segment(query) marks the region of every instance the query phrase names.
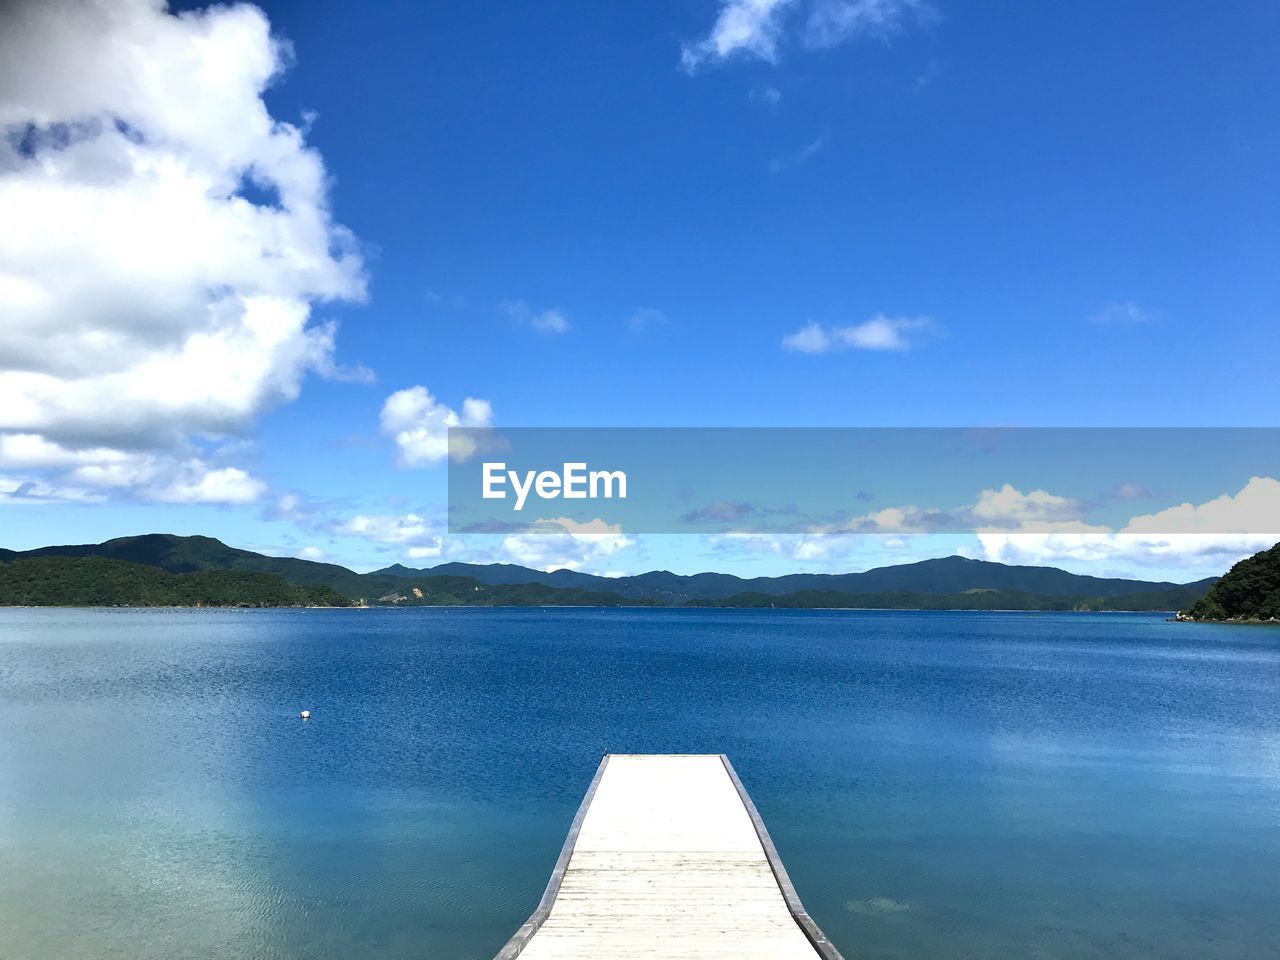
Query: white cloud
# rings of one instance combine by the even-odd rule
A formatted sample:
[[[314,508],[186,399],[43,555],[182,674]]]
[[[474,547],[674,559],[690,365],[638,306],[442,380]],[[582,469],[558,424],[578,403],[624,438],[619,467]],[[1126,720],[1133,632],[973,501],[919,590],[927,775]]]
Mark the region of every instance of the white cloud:
[[[723,0],[717,19],[708,37],[695,44],[682,45],[681,62],[685,70],[693,74],[707,60],[723,60],[735,55],[744,55],[771,62],[776,62],[778,41],[784,12],[794,4],[795,0]]]
[[[1091,322],[1100,325],[1116,325],[1145,323],[1158,319],[1159,315],[1154,311],[1148,309],[1132,301],[1108,303],[1090,317]]]
[[[1118,532],[1099,526],[1053,519],[1071,512],[1070,502],[1039,491],[1025,497],[1007,485],[989,501],[992,515],[1003,506],[1002,520],[1015,520],[1021,529],[1009,530],[975,527],[984,557],[1006,563],[1046,564],[1069,562],[1107,563],[1169,568],[1223,568],[1280,540],[1280,482],[1270,477],[1254,477],[1235,495],[1226,494],[1198,505],[1187,503],[1155,513],[1132,517]]]
[[[277,492],[264,506],[261,515],[264,520],[290,522],[311,533],[330,533],[332,524],[329,513],[337,504],[325,501],[312,499],[296,492]]]
[[[65,469],[88,465],[102,465],[130,462],[136,455],[106,447],[91,447],[79,449],[67,449],[34,433],[0,434],[0,465],[15,469],[40,470]]]
[[[987,532],[978,534],[983,558],[1005,563],[1034,565],[1075,564],[1150,567],[1169,569],[1180,568],[1220,572],[1241,559],[1273,545],[1280,535],[1171,534],[1145,535],[1118,533],[1023,533]]]
[[[888,317],[882,314],[878,314],[861,324],[836,330],[836,338],[856,349],[887,351],[904,351],[911,348],[912,343],[907,334],[911,331],[917,331],[929,328],[930,320],[922,317]]]
[[[1107,532],[1107,527],[1088,524],[1078,519],[1086,510],[1085,504],[1039,489],[1023,492],[1007,483],[998,488],[989,488],[979,491],[973,503],[946,508],[905,505],[889,507],[851,517],[837,524],[814,528],[813,533],[842,533],[915,534],[1013,530],[1072,533]]]
[[[815,354],[827,352],[832,346],[832,339],[821,326],[814,322],[810,322],[797,331],[784,337],[782,341],[783,348],[791,351]]]
[[[1112,490],[1111,496],[1118,500],[1137,500],[1150,499],[1152,495],[1151,491],[1146,487],[1140,484],[1132,483],[1121,483]]]
[[[42,481],[10,476],[0,475],[0,502],[13,505],[32,505],[54,503],[99,503],[106,498],[102,495],[76,487],[62,487],[48,484]]]
[[[150,498],[159,501],[177,503],[207,503],[242,504],[254,502],[266,492],[266,485],[235,466],[209,470],[201,461],[190,461],[187,465],[190,472],[187,476],[180,475],[143,489]]]
[[[778,157],[770,161],[768,168],[771,173],[778,174],[789,168],[799,167],[805,164],[826,147],[829,137],[828,133],[824,131],[788,156]]]
[[[813,321],[782,339],[782,347],[787,350],[813,354],[824,353],[848,348],[875,351],[908,351],[914,344],[912,334],[926,333],[934,330],[935,326],[929,317],[890,317],[883,314],[877,314],[862,323],[843,327],[825,328]]]
[[[30,474],[11,491],[0,488],[0,502],[11,502],[23,496],[30,498],[35,490],[44,490],[44,501],[93,502],[124,495],[151,501],[175,503],[240,504],[255,502],[266,490],[266,485],[240,468],[218,464],[198,455],[180,457],[171,452],[121,451],[108,448],[68,449],[31,434],[0,435],[0,468],[54,475],[55,480],[31,479]]]
[[[1000,489],[983,489],[970,511],[976,522],[1006,523],[1011,521],[1024,522],[1068,520],[1081,506],[1076,502],[1043,490],[1033,490],[1025,494],[1006,482]]]
[[[908,19],[928,20],[936,16],[932,6],[923,0],[804,0],[722,0],[718,16],[707,37],[695,43],[684,43],[681,49],[681,66],[691,74],[707,64],[734,58],[753,58],[770,63],[777,62],[789,12],[798,7],[805,7],[804,26],[801,39],[806,46],[816,48],[830,47],[852,39],[869,36],[884,40],[903,30]]]
[[[653,327],[666,324],[669,320],[662,311],[648,307],[637,307],[628,319],[628,326],[633,333],[640,333]]]
[[[558,308],[552,308],[540,311],[533,309],[527,302],[520,300],[506,300],[499,305],[510,319],[521,325],[527,326],[537,332],[548,335],[560,335],[566,333],[570,326],[567,316]]]
[[[396,548],[401,557],[412,562],[440,557],[446,552],[447,543],[430,520],[418,514],[410,513],[402,515],[380,515],[358,514],[343,520],[329,520],[320,525],[325,532],[334,536],[359,538],[381,546]]]
[[[783,98],[782,92],[777,86],[766,84],[752,89],[748,97],[752,102],[764,104],[771,111],[776,109]]]
[[[561,334],[569,330],[569,324],[567,319],[559,309],[549,309],[535,316],[531,321],[531,325],[536,331],[551,334]]]
[[[0,313],[0,436],[9,447],[5,458],[44,458],[32,471],[102,468],[109,479],[137,475],[140,485],[106,483],[120,495],[240,503],[263,487],[238,469],[209,463],[195,453],[195,439],[240,435],[268,407],[297,398],[307,372],[358,380],[368,373],[334,363],[334,324],[312,322],[313,303],[364,297],[363,267],[352,236],[329,217],[324,163],[306,143],[304,129],[271,117],[261,96],[290,58],[259,9],[245,5],[171,15],[159,3],[136,0],[4,4],[0,9]]]
[[[1280,535],[1280,482],[1273,478],[1255,476],[1235,495],[1225,494],[1199,505],[1186,503],[1151,514],[1134,516],[1122,532],[1140,534],[1231,534],[1267,531]]]
[[[577,570],[597,560],[609,557],[635,544],[635,540],[623,534],[618,526],[608,524],[599,518],[583,524],[563,517],[539,521],[534,525],[540,528],[538,532],[508,535],[503,539],[501,548],[506,557],[515,563],[545,571],[560,569]]]
[[[941,64],[937,60],[931,59],[928,63],[925,70],[915,78],[913,85],[915,91],[919,92],[924,90],[936,82],[943,74],[943,69]]]
[[[1165,571],[1185,570],[1190,578],[1220,573],[1234,563],[1280,541],[1280,481],[1255,476],[1236,495],[1225,495],[1198,505],[1186,504],[1153,514],[1134,517],[1119,530],[1072,519],[1085,505],[1038,489],[1025,494],[1009,484],[981,491],[972,504],[947,511],[910,506],[892,507],[857,516],[844,523],[795,534],[733,532],[704,538],[715,551],[735,556],[766,555],[810,563],[873,559],[876,563],[899,562],[885,557],[887,549],[924,556],[935,554],[940,532],[972,532],[978,543],[977,549],[962,548],[959,553],[1008,564],[1060,565],[1090,573],[1111,575],[1143,568]]]
[[[410,547],[404,551],[405,556],[411,560],[420,560],[441,557],[443,550],[443,542],[437,538],[437,542],[433,545],[429,546],[418,546]]]
[[[403,547],[407,550],[433,550],[435,553],[418,555],[439,555],[443,540],[429,520],[413,513],[404,515],[373,515],[359,514],[332,525],[331,530],[335,535],[356,537],[380,544]]]
[[[439,557],[448,551],[456,552],[462,546],[459,540],[446,541],[439,528],[429,517],[416,513],[394,514],[371,514],[359,513],[345,517],[334,516],[324,506],[297,501],[292,494],[278,498],[270,518],[291,520],[312,533],[327,536],[359,539],[386,548],[393,548],[403,559],[416,560]],[[308,546],[298,554],[307,559],[324,559],[327,555],[320,547]]]
[[[707,536],[703,539],[715,552],[736,558],[746,555],[762,555],[785,558],[804,564],[822,564],[829,567],[834,562],[879,563],[894,563],[917,558],[914,554],[903,557],[902,553],[917,546],[916,539],[910,536],[891,536],[836,533],[808,533],[804,534],[732,532]],[[918,557],[922,559],[930,555],[927,550]]]
[[[393,437],[399,451],[399,462],[405,466],[431,465],[440,462],[450,455],[448,428],[461,426],[481,428],[491,426],[492,408],[488,401],[469,397],[464,400],[461,413],[438,402],[425,387],[420,385],[394,392],[388,397],[381,412],[380,423],[382,432]],[[465,458],[456,449],[455,458]]]
[[[864,35],[885,39],[904,29],[904,22],[912,17],[928,19],[934,15],[932,7],[923,0],[817,0],[806,23],[805,42],[813,47],[829,47]]]
[[[815,526],[808,531],[814,535],[847,533],[914,534],[975,532],[994,550],[1019,549],[1042,550],[1082,551],[1081,555],[1104,555],[1113,550],[1113,544],[1154,554],[1215,549],[1207,538],[1228,545],[1222,549],[1235,550],[1242,544],[1271,544],[1280,538],[1280,481],[1267,477],[1254,477],[1235,495],[1226,494],[1198,505],[1187,503],[1154,513],[1131,517],[1121,528],[1084,521],[1092,505],[1037,488],[1025,493],[1010,484],[981,490],[972,503],[948,507],[893,506],[853,516],[833,524]]]

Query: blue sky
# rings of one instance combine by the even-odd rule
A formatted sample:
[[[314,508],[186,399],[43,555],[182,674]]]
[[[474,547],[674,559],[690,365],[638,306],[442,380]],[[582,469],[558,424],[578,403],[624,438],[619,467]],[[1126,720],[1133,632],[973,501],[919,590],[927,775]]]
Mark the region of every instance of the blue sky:
[[[146,360],[182,340],[157,334],[171,311],[210,310],[217,291],[280,296],[309,314],[268,366],[227,360],[228,390],[259,386],[214,419],[149,395],[133,419],[111,416],[114,393],[84,387],[94,371],[57,369],[37,385],[21,337],[0,343],[0,395],[14,412],[0,419],[0,437],[40,438],[46,453],[0,456],[0,543],[17,548],[153,531],[213,534],[241,547],[330,558],[365,570],[399,560],[500,559],[601,571],[847,569],[950,552],[1178,578],[1216,572],[1239,545],[1205,551],[988,545],[973,538],[850,538],[831,550],[667,537],[523,542],[443,536],[444,465],[412,454],[396,433],[481,399],[487,420],[505,426],[1271,426],[1280,392],[1269,362],[1280,312],[1280,60],[1280,10],[1273,4],[1009,4],[851,0],[411,4],[261,3],[259,15],[182,5],[169,12],[128,0],[129,12],[82,36],[32,14],[6,32],[37,54],[9,66],[1,119],[11,132],[113,116],[160,154],[219,175],[267,178],[237,195],[314,212],[305,266],[281,275],[289,236],[260,263],[199,272],[167,300],[143,271],[120,316],[156,315],[129,382],[152,377]],[[51,321],[1,284],[19,328],[58,329],[61,356],[80,356],[77,338],[138,325],[73,301]],[[140,40],[154,64],[173,63],[177,84],[111,62],[110,30]],[[33,165],[67,148],[11,146],[11,199],[35,191]],[[235,119],[259,108],[297,128],[297,141],[241,136]],[[20,252],[15,217],[0,275],[41,278],[34,240]],[[196,259],[227,236],[197,220],[170,245]],[[103,68],[93,90],[54,75],[60,56]],[[400,428],[387,425],[387,398],[418,386],[431,400],[409,397]],[[186,70],[183,50],[211,51],[217,38],[218,74]],[[109,279],[84,282],[96,305],[122,286],[117,258]],[[131,424],[126,436],[77,413],[76,404]],[[182,109],[213,118],[198,132],[173,118]],[[323,174],[316,186],[296,172],[305,155]],[[348,246],[347,259],[326,262],[325,238]],[[145,183],[134,156],[120,191]],[[264,56],[287,68],[262,83]],[[126,229],[99,244],[129,251]],[[265,29],[292,49],[269,48]]]

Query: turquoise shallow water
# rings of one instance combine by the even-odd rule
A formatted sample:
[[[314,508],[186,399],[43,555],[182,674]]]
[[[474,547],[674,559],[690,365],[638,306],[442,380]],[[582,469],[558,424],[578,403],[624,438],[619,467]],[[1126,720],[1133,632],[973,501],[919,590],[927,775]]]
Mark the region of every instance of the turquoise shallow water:
[[[1280,955],[1280,630],[1168,624],[1157,616],[839,612],[438,609],[434,610],[168,611],[0,610],[0,956],[6,959],[489,958],[535,906],[571,818],[602,751],[729,753],[753,796],[810,911],[849,958],[1257,958]]]

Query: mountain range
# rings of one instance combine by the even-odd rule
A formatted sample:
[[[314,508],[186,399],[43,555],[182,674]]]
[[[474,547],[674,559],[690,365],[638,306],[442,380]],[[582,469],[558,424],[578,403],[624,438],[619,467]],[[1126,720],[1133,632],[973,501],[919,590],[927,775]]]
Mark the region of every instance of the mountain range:
[[[1116,597],[1191,586],[1203,593],[1214,579],[1188,584],[1097,577],[1075,574],[1053,567],[1019,566],[952,556],[850,573],[836,574],[793,574],[774,577],[743,578],[723,573],[676,574],[666,571],[654,571],[633,576],[609,578],[567,570],[544,572],[512,564],[475,564],[452,562],[418,570],[397,564],[374,572],[371,576],[392,576],[408,579],[442,575],[471,577],[487,584],[539,583],[555,587],[610,591],[625,597],[680,604],[699,599],[716,600],[747,592],[779,597],[804,591],[834,592],[861,595],[903,591],[931,594],[956,594],[971,590],[1001,590],[1048,596]]]
[[[95,557],[159,568],[172,574],[224,571],[272,575],[295,587],[328,587],[353,600],[414,605],[435,603],[604,604],[627,603],[728,606],[843,606],[1004,608],[1021,609],[1181,609],[1199,599],[1218,578],[1183,584],[1080,575],[1052,567],[1008,565],[953,556],[850,573],[747,578],[713,572],[685,575],[660,570],[627,577],[603,577],[564,569],[546,572],[511,564],[446,563],[420,570],[396,564],[364,575],[335,564],[285,557],[274,557],[232,547],[210,537],[150,534],[91,544],[52,546],[23,551],[0,549],[0,562],[56,557],[77,558]]]

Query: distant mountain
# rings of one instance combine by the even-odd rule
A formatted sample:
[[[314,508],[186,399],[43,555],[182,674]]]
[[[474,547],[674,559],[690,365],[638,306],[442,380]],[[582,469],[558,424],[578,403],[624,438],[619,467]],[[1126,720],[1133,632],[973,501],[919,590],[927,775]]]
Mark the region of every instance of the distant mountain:
[[[91,556],[38,556],[0,562],[0,606],[216,606],[220,607],[349,606],[349,600],[331,588],[322,586],[295,586],[272,574],[223,570],[209,570],[176,574],[157,567],[116,559]]]
[[[564,570],[548,573],[510,564],[485,565],[452,563],[416,570],[398,565],[375,572],[380,575],[412,578],[441,575],[469,576],[488,584],[535,582],[550,586],[603,590],[638,599],[648,599],[680,604],[699,599],[715,600],[747,592],[775,596],[811,591],[866,595],[905,591],[925,594],[954,595],[977,588],[1058,597],[1115,597],[1191,586],[1202,593],[1213,580],[1188,585],[1079,575],[1053,567],[1014,566],[953,556],[844,574],[800,574],[745,579],[730,574],[706,573],[684,576],[663,570],[628,577],[608,578]]]
[[[557,570],[549,573],[518,565],[505,563],[481,564],[458,562],[449,562],[430,568],[416,569],[397,564],[373,572],[369,576],[390,576],[413,579],[438,576],[469,577],[492,586],[516,584],[534,583],[563,588],[597,588],[606,586],[612,591],[616,580],[567,570]]]
[[[1190,606],[1183,618],[1197,620],[1262,622],[1280,620],[1280,543],[1235,564],[1228,573],[1214,584],[1202,598]]]
[[[956,610],[993,611],[998,610],[1060,612],[1151,611],[1171,611],[1193,602],[1204,594],[1200,585],[1188,585],[1165,590],[1130,594],[1116,597],[1059,596],[990,589],[973,589],[954,594],[937,594],[907,591],[895,591],[872,594],[852,594],[835,591],[801,591],[780,596],[758,593],[742,593],[717,600],[695,601],[689,605],[746,608]]]
[[[484,584],[472,577],[452,576],[437,576],[411,580],[407,578],[401,580],[401,588],[372,600],[377,604],[416,606],[577,606],[608,607],[626,605],[653,605],[654,601],[636,601],[611,592],[591,591],[572,588],[558,588],[536,583]]]
[[[222,571],[273,575],[296,587],[329,587],[348,598],[393,604],[478,603],[615,605],[621,603],[681,605],[718,604],[741,606],[934,606],[944,601],[919,598],[965,598],[959,604],[977,609],[1015,608],[1034,609],[1185,609],[1215,582],[1215,578],[1188,584],[1083,576],[1050,567],[1012,566],[954,556],[845,574],[805,574],[752,578],[710,572],[691,575],[654,571],[630,577],[609,578],[567,570],[544,572],[513,564],[447,563],[423,570],[397,565],[361,575],[339,565],[292,558],[272,557],[228,546],[215,538],[149,534],[92,544],[53,546],[26,551],[0,550],[0,562],[48,557],[101,558],[154,567],[175,574]]]
[[[302,586],[328,586],[347,596],[358,597],[377,587],[359,574],[339,565],[285,557],[273,557],[231,547],[216,539],[202,536],[179,536],[168,534],[148,534],[114,539],[98,544],[48,546],[26,551],[5,550],[0,559],[14,559],[53,556],[76,557],[102,557],[157,567],[172,573],[188,573],[213,570],[222,570],[274,574],[292,584]],[[395,583],[389,579],[384,586],[388,589]]]

